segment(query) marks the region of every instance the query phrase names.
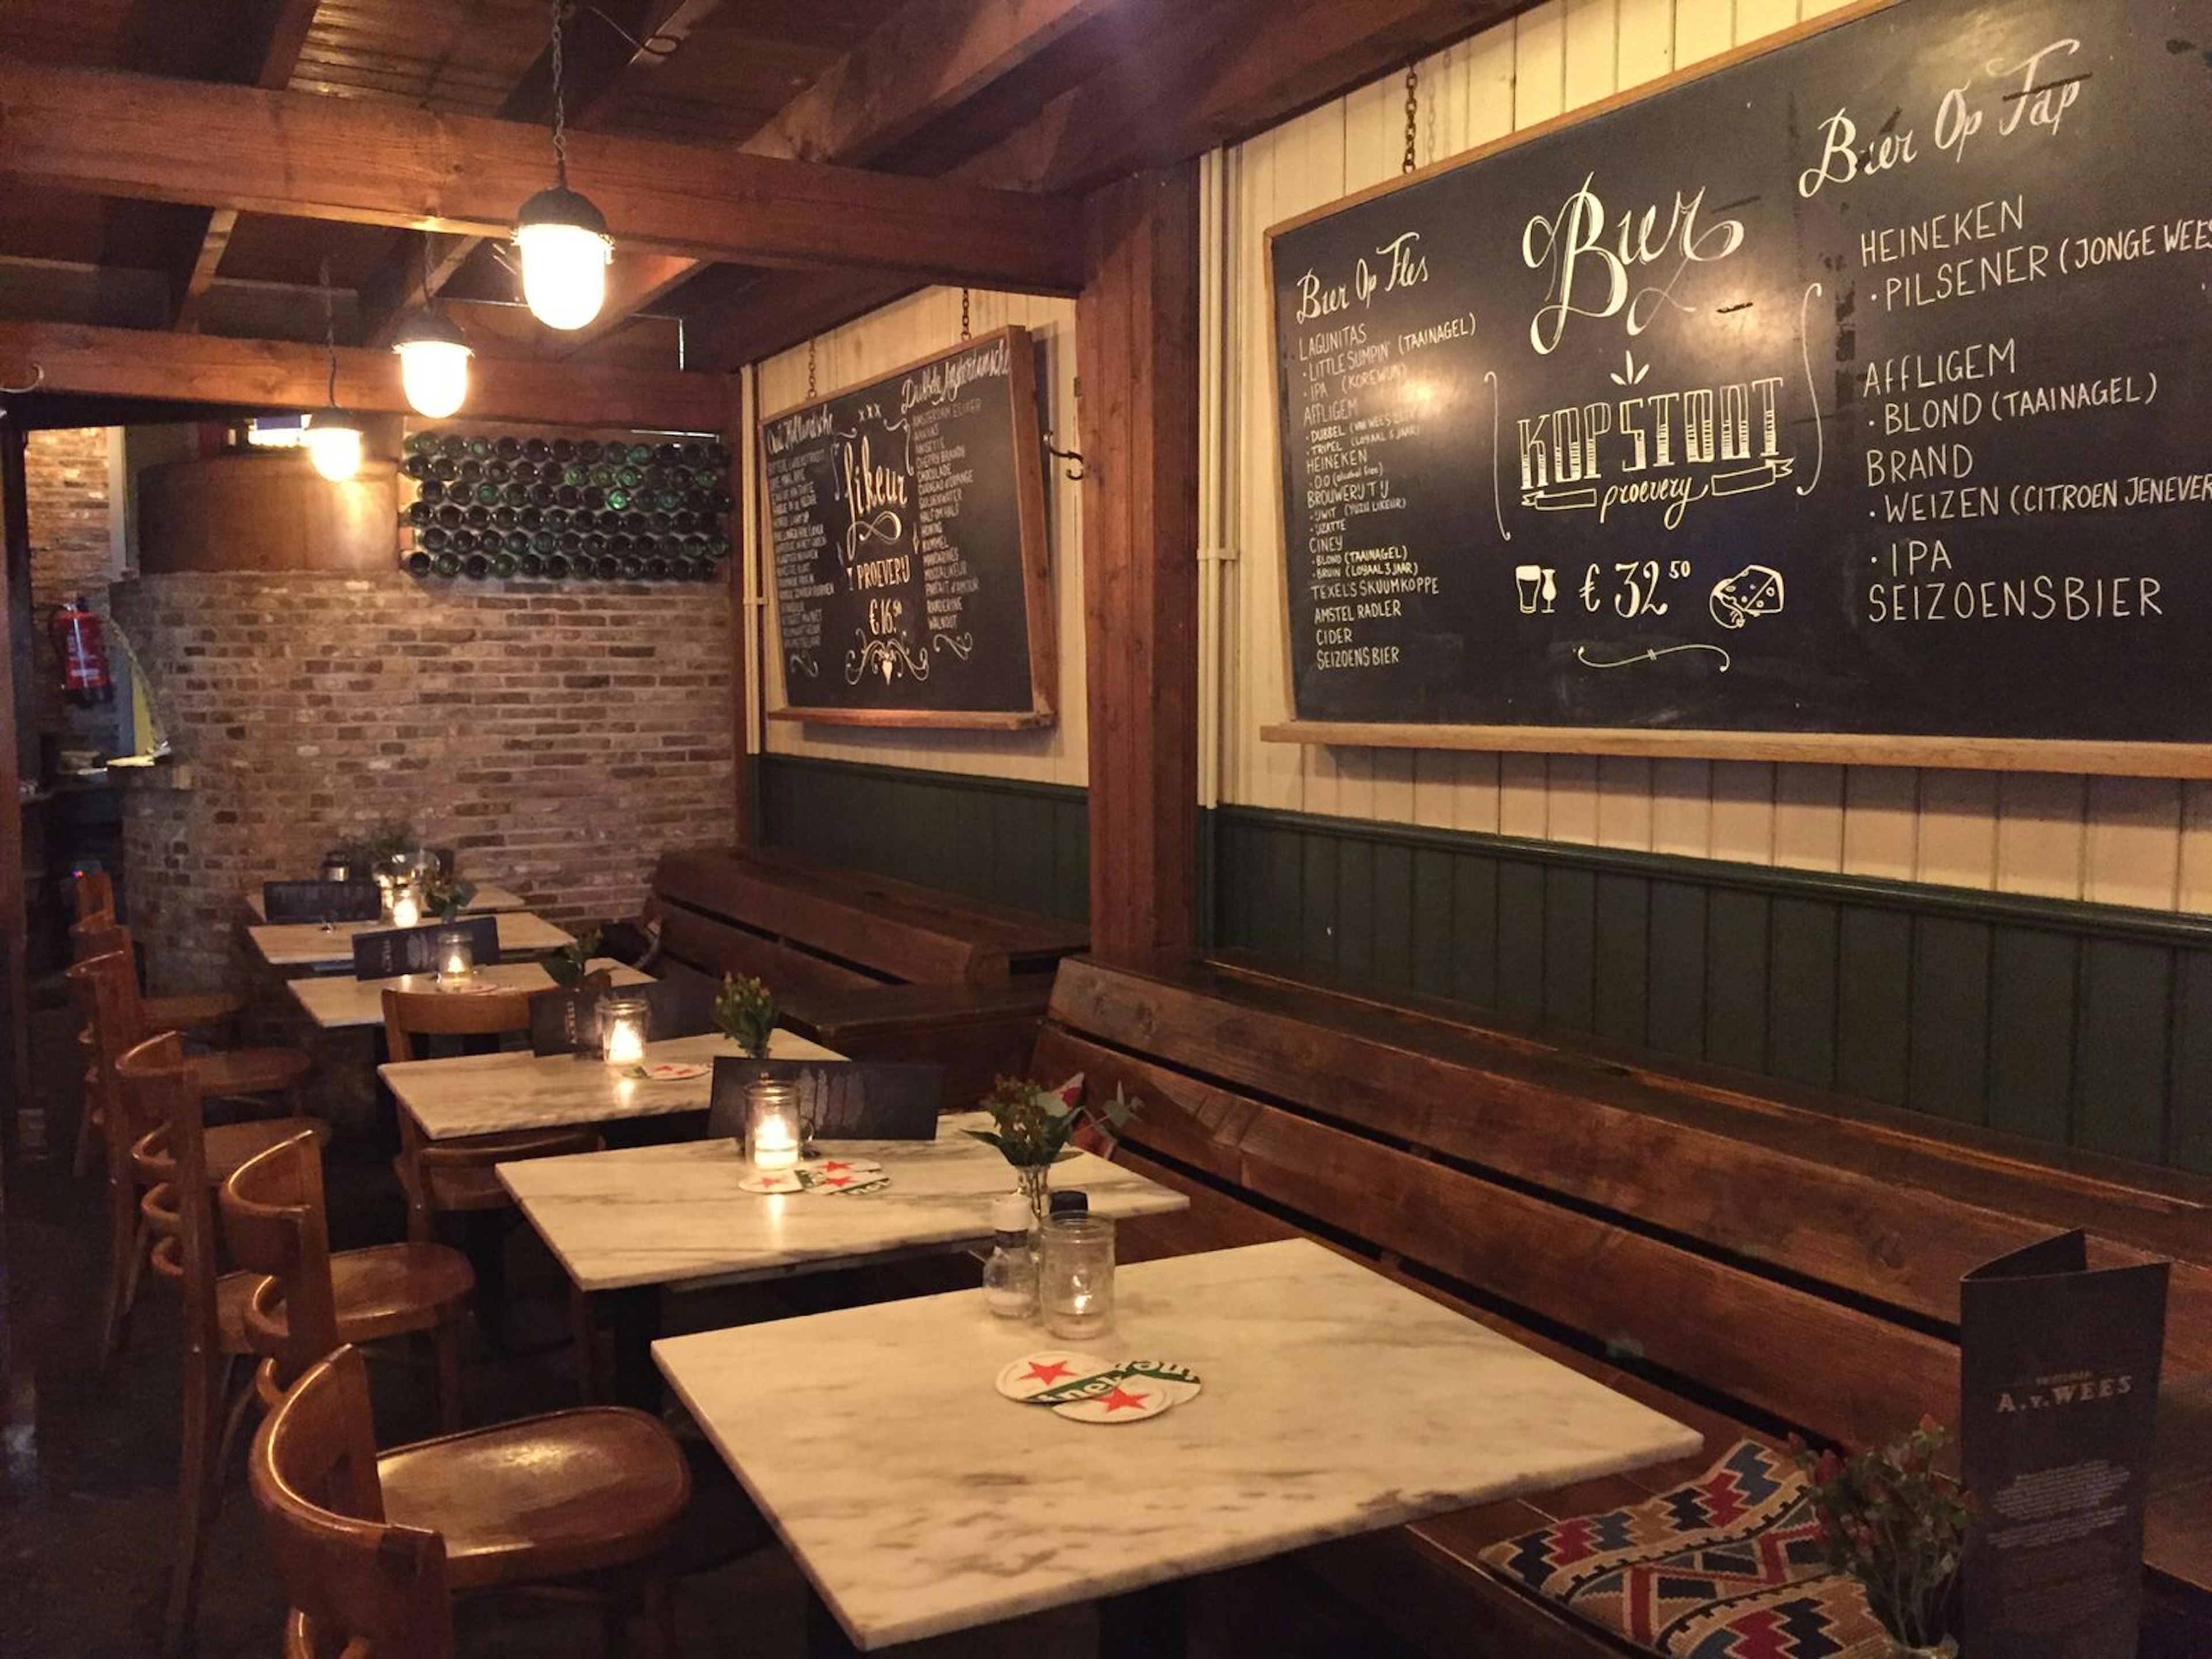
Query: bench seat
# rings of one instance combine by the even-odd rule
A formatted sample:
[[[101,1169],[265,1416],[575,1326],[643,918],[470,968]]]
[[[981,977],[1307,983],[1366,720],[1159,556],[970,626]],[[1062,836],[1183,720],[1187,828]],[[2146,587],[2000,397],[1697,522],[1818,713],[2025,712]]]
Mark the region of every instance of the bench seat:
[[[2088,1227],[2101,1260],[2173,1259],[2166,1369],[2146,1550],[2151,1598],[2145,1655],[2212,1655],[2212,1189],[2189,1178],[2092,1159],[2045,1160],[1990,1135],[1854,1112],[1850,1106],[1709,1071],[1680,1073],[1479,1022],[1468,1010],[1303,984],[1245,957],[1172,956],[1064,963],[1032,1066],[1041,1080],[1077,1070],[1143,1097],[1116,1155],[1193,1198],[1189,1212],[1121,1224],[1128,1260],[1306,1233],[1704,1432],[1702,1455],[1633,1474],[1493,1504],[1305,1552],[1300,1562],[1405,1639],[1436,1653],[1612,1656],[1631,1651],[1489,1572],[1475,1558],[1486,1545],[1560,1518],[1640,1500],[1693,1476],[1746,1435],[1771,1443],[1790,1427],[1861,1444],[1910,1426],[1923,1410],[1955,1422],[1957,1286],[1962,1271],[2064,1225]]]

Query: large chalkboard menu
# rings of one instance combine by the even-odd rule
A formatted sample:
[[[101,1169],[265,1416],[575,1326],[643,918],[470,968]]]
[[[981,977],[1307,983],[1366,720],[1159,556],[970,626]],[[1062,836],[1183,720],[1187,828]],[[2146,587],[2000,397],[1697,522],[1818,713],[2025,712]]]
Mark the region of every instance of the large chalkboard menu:
[[[1027,331],[1012,326],[869,383],[766,419],[760,427],[766,514],[784,702],[770,716],[831,723],[1015,727],[1050,722],[1054,657],[1033,349]]]
[[[1771,48],[1278,228],[1271,235],[1294,722],[1267,735],[1310,740],[1866,759],[2212,776],[2212,696],[2203,666],[2212,592],[2212,0],[1902,0],[1798,31]]]

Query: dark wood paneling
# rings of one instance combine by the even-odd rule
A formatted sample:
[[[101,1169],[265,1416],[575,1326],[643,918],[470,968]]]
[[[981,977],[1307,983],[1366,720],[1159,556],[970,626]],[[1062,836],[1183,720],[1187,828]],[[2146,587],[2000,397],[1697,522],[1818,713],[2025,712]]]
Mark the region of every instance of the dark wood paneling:
[[[1252,949],[1346,982],[1434,994],[1563,1032],[1582,1032],[2059,1145],[2200,1171],[2212,1170],[2212,923],[2202,919],[1237,807],[1217,810],[1213,937],[1222,947]]]

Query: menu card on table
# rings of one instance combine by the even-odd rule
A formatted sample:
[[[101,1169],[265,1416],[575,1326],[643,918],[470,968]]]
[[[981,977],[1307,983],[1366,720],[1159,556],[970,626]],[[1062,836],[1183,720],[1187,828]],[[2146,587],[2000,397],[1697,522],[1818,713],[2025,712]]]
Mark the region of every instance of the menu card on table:
[[[381,930],[356,934],[351,942],[356,979],[366,981],[436,971],[440,933],[456,929],[469,935],[473,960],[479,964],[497,962],[500,953],[496,920],[490,915],[465,918],[454,923],[435,922],[410,928]]]
[[[1978,1506],[1964,1571],[1964,1653],[2017,1659],[2131,1659],[2138,1649],[2147,1474],[2153,1454],[2168,1269],[2163,1261],[2090,1269],[2084,1234],[2077,1231],[2012,1253],[1967,1274],[1961,1282],[1962,1476]]]
[[[745,1086],[758,1079],[792,1083],[797,1090],[799,1112],[811,1140],[934,1139],[943,1067],[938,1066],[850,1061],[755,1060],[722,1055],[714,1060],[708,1135],[742,1138],[745,1129]]]
[[[267,881],[262,885],[264,918],[270,923],[368,921],[378,920],[382,913],[382,891],[374,882],[334,881],[306,879]]]

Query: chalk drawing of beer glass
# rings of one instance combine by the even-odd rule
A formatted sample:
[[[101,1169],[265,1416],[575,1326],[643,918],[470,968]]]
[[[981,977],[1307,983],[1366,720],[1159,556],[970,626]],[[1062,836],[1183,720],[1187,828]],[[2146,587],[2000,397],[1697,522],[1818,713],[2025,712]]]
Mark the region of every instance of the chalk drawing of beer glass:
[[[1546,572],[1542,567],[1534,564],[1523,564],[1516,566],[1514,571],[1519,611],[1525,615],[1535,615]]]

